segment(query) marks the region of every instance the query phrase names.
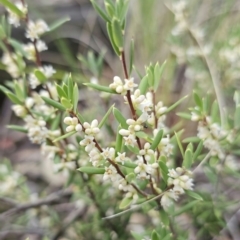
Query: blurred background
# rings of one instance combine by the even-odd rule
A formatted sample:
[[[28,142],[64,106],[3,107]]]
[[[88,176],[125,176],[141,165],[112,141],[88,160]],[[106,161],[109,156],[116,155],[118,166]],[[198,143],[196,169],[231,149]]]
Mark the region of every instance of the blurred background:
[[[157,98],[163,101],[167,107],[187,94],[191,95],[194,87],[198,91],[200,96],[210,95],[214,100],[216,92],[216,88],[221,91],[224,107],[232,112],[234,91],[240,88],[239,78],[240,74],[240,0],[200,0],[172,1],[152,0],[130,0],[125,35],[125,48],[127,53],[129,52],[131,39],[134,39],[135,47],[135,55],[133,76],[138,83],[145,74],[145,67],[151,63],[167,61]],[[43,63],[50,64],[57,70],[56,81],[61,81],[66,70],[72,73],[75,81],[81,83],[90,81],[108,85],[116,75],[123,77],[121,62],[114,52],[108,39],[105,23],[96,13],[89,0],[30,0],[26,3],[29,7],[29,14],[32,19],[44,19],[47,23],[51,23],[60,18],[67,17],[72,19],[52,33],[43,37],[48,46],[48,50],[41,53],[41,59]],[[24,181],[29,189],[32,197],[56,191],[64,185],[65,179],[54,173],[50,163],[42,160],[38,145],[31,144],[25,134],[9,130],[5,126],[9,124],[20,124],[19,120],[12,114],[10,101],[0,91],[0,161],[10,161],[12,165],[12,171],[16,171],[25,176]],[[90,119],[103,116],[105,109],[99,107],[98,95],[93,91],[88,91],[80,84],[80,108]],[[182,128],[186,128],[185,137],[190,136],[196,133],[196,125],[179,119],[174,113],[184,111],[191,106],[193,101],[191,96],[169,116],[167,123],[169,127],[179,124]],[[30,240],[35,239],[42,239],[44,230],[40,230],[45,227],[50,231],[51,227],[46,222],[51,220],[45,211],[39,221],[32,224],[28,230],[32,229]],[[87,68],[83,59],[88,57],[90,51],[94,57],[104,56],[101,71],[92,71]],[[0,233],[0,239],[26,239],[29,233],[22,229],[12,233],[7,231],[6,225]],[[65,216],[72,203],[67,203],[63,200],[51,217],[56,219],[55,226],[61,226],[61,216]],[[234,227],[231,237],[217,239],[240,239],[239,220],[240,214],[237,214]],[[13,37],[24,43],[28,42],[24,35],[24,28],[20,27],[12,30]],[[11,76],[4,71],[4,65],[0,62],[0,84],[4,84],[6,80],[10,80]],[[57,239],[101,239],[101,237],[91,238],[78,238],[73,233],[69,233],[68,237],[56,238]],[[4,9],[0,7],[0,13],[5,14]],[[100,0],[98,4],[104,4]],[[215,87],[213,80],[217,83]]]

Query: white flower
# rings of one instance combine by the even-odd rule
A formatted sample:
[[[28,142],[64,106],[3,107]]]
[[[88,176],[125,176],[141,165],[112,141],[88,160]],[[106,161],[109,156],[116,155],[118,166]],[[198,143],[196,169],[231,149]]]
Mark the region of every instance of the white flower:
[[[136,143],[136,139],[134,135],[131,134],[126,137],[124,137],[125,143],[125,145],[128,145],[134,147],[135,143]]]
[[[129,78],[131,79],[125,79],[124,82],[125,80],[124,89],[128,91],[128,90],[133,91],[134,88],[138,86],[138,85],[134,83],[134,78]]]
[[[119,174],[118,176],[117,171],[114,166],[110,165],[109,167],[105,167],[105,172],[103,176],[103,180],[105,181],[109,179],[113,182],[117,181],[119,178]]]
[[[191,120],[194,121],[199,121],[200,120],[200,116],[196,113],[195,112],[191,112]]]
[[[12,109],[16,115],[16,116],[21,117],[25,117],[27,113],[27,112],[26,108],[20,105],[14,105],[13,104]]]
[[[85,135],[83,140],[81,142],[80,140],[80,145],[83,146],[85,146],[85,150],[86,152],[90,152],[95,146],[94,137],[92,136]]]
[[[124,165],[125,160],[126,162],[127,157],[126,156],[126,152],[121,153],[119,152],[117,153],[118,157],[117,155],[116,160],[118,162],[120,162]]]
[[[23,49],[27,55],[28,56],[26,56],[28,60],[30,60],[35,61],[36,59],[36,51],[33,43],[29,42],[31,43],[26,43],[28,44],[23,45]],[[37,40],[36,43],[36,48],[38,52],[43,52],[41,51],[47,50],[47,46],[46,46],[45,42],[41,41],[42,40]]]
[[[33,98],[31,97],[27,97],[25,101],[25,106],[29,109],[31,109],[35,102]]]
[[[118,93],[124,95],[126,95],[127,92],[125,88],[124,90],[124,86],[122,80],[121,81],[120,77],[116,76],[112,79],[115,81],[108,86],[112,89],[113,89]]]
[[[143,179],[147,179],[151,176],[147,175],[152,173],[152,170],[151,165],[145,164],[142,156],[136,156],[138,157],[138,161],[137,162],[138,166],[134,169],[134,171],[138,176],[138,177]]]
[[[20,76],[21,72],[19,66],[17,65],[17,61],[19,58],[19,56],[17,54],[11,53],[11,55],[7,52],[5,52],[2,57],[2,62],[6,67],[6,71],[14,78],[18,78]],[[20,67],[24,68],[25,67],[25,63],[23,61],[21,62],[22,66]]]
[[[163,105],[163,102],[160,101],[160,103],[159,101],[155,107],[156,115],[158,118],[162,115],[162,114],[166,112],[167,109],[168,108]]]
[[[107,148],[102,150],[104,151],[100,154],[105,158],[103,159],[109,159],[113,160],[115,157],[115,149],[113,148]]]
[[[30,39],[31,41],[35,41],[33,40],[40,38],[38,37],[49,30],[49,29],[45,21],[44,21],[40,19],[35,22],[31,21],[31,20],[29,21],[27,26],[26,37]]]
[[[169,190],[171,191],[167,191],[166,194],[165,192],[161,199],[161,204],[165,210],[169,208],[173,203],[173,200],[177,200],[176,201],[178,200],[178,195],[176,195],[173,191]]]
[[[14,25],[16,27],[20,26],[20,22],[21,18],[14,12],[11,11],[11,9],[7,8],[8,14],[9,12],[8,19],[9,24]],[[27,12],[27,5],[23,5],[22,2],[18,2],[14,4],[25,16]]]
[[[80,132],[82,131],[82,127],[81,124],[78,123],[78,119],[75,117],[71,118],[73,117],[65,117],[64,119],[64,123],[67,125],[70,125],[66,127],[66,132],[70,132],[75,130],[76,131]]]
[[[99,151],[95,146],[89,153],[90,161],[90,163],[91,161],[93,166],[98,166],[100,161],[102,158],[102,157]]]
[[[58,153],[60,150],[59,148],[55,146],[51,146],[47,145],[45,143],[41,145],[41,154],[47,158],[45,159],[53,160],[57,151]]]
[[[150,144],[147,142],[146,144],[145,142],[144,149],[141,149],[139,152],[140,155],[144,155],[146,160],[146,161],[150,161],[152,156],[154,155],[154,151],[151,149],[150,148]]]
[[[85,122],[84,121],[83,125],[85,129],[85,133],[88,135],[90,135],[94,136],[100,132],[100,129],[96,126],[98,126],[98,121],[95,119],[94,119],[91,124],[91,126],[89,123]]]

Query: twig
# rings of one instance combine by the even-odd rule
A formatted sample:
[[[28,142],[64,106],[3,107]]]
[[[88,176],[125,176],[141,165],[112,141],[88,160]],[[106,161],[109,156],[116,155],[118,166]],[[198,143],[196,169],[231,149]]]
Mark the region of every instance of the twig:
[[[44,205],[50,205],[56,203],[58,203],[63,197],[70,196],[72,193],[72,191],[68,189],[66,190],[62,190],[49,195],[49,196],[43,199],[38,200],[34,202],[27,203],[19,205],[1,214],[0,215],[0,221],[5,219],[7,217],[32,208],[36,208],[40,207]]]

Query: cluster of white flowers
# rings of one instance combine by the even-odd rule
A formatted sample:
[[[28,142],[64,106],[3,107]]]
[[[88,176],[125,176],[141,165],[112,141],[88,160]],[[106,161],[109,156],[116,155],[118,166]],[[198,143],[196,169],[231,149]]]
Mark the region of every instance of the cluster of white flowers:
[[[19,27],[20,25],[21,16],[20,18],[15,12],[11,11],[11,9],[7,8],[8,14],[8,20],[9,24],[16,26],[14,27]],[[15,6],[23,13],[22,19],[23,18],[26,16],[28,9],[27,10],[27,5],[22,5],[24,4],[20,1],[16,3],[15,2]]]
[[[77,118],[75,117],[65,117],[64,122],[64,123],[69,126],[66,128],[66,132],[69,132],[74,131],[74,130],[79,132],[82,131],[82,125],[79,123]]]
[[[169,175],[168,182],[168,186],[172,187],[170,190],[165,193],[164,194],[161,199],[161,205],[162,205],[164,209],[166,209],[173,204],[173,200],[177,201],[180,195],[184,193],[184,190],[193,190],[193,185],[192,173],[179,167],[175,170],[173,169],[169,170],[168,177]]]
[[[120,77],[116,76],[115,76],[113,80],[115,81],[113,83],[108,86],[113,89],[118,93],[123,95],[127,95],[126,94],[128,90],[133,91],[134,87],[135,87],[138,85],[134,83],[134,79],[132,78],[123,80],[125,81],[125,85],[123,82]]]
[[[43,73],[45,77],[49,79],[50,78],[56,73],[56,70],[50,65],[44,65],[46,66],[39,67],[38,70],[39,70]],[[33,89],[40,85],[41,83],[35,75],[34,73],[30,73],[29,78],[29,83],[32,89]]]
[[[19,61],[18,60],[20,56],[19,53],[12,53],[4,52],[3,56],[2,57],[2,62],[5,66],[6,67],[6,71],[14,78],[18,78],[20,76],[21,72],[19,65]],[[22,66],[20,67],[24,68],[25,66],[25,64],[22,60],[21,62]]]
[[[33,41],[37,39],[44,33],[50,30],[49,29],[49,28],[45,21],[41,19],[40,19],[35,22],[31,20],[30,19],[27,25],[26,37]]]
[[[221,128],[221,126],[217,123],[212,123],[211,117],[206,117],[205,120],[203,120],[199,121],[198,128],[198,132],[197,136],[202,140],[205,147],[211,151],[211,155],[213,156],[217,156],[220,159],[224,159],[225,155],[224,149],[222,147],[220,143],[221,140],[225,138],[229,135],[227,131]]]
[[[36,50],[37,48],[37,50],[39,53],[48,49],[46,43],[41,40],[38,39],[36,42],[36,48],[35,50],[35,47],[33,43],[31,42],[28,43],[23,45],[23,49],[26,54],[26,58],[29,60],[34,61],[36,61]]]
[[[26,123],[25,127],[27,128],[28,132],[28,136],[32,143],[38,144],[42,144],[46,139],[48,135],[48,130],[46,127],[46,123],[44,120],[40,119],[34,119],[32,116],[28,115],[24,118],[24,120]]]

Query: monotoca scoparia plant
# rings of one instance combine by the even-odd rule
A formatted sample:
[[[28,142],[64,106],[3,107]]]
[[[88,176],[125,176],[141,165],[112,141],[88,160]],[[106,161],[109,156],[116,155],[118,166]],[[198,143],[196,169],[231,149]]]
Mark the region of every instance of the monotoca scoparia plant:
[[[197,135],[182,140],[183,129],[178,126],[169,127],[166,121],[168,114],[189,97],[183,97],[170,106],[165,106],[158,93],[159,86],[166,63],[147,64],[143,75],[134,78],[134,42],[125,42],[125,32],[126,18],[129,0],[105,0],[103,8],[96,0],[91,1],[94,8],[106,24],[109,39],[122,67],[122,73],[112,77],[112,82],[107,86],[96,83],[101,76],[104,55],[100,53],[98,58],[90,52],[87,58],[79,56],[80,61],[95,77],[85,86],[99,92],[102,99],[116,99],[114,95],[118,95],[122,102],[122,109],[113,104],[100,119],[88,119],[78,107],[79,91],[83,86],[78,86],[70,74],[66,74],[61,81],[54,81],[57,71],[50,65],[43,65],[40,56],[40,52],[47,50],[47,44],[41,40],[41,36],[49,33],[70,19],[63,19],[49,26],[43,19],[33,20],[29,18],[27,2],[21,1],[14,4],[7,0],[0,0],[7,10],[7,17],[2,17],[0,28],[1,48],[3,52],[2,62],[5,69],[13,79],[0,88],[13,103],[12,109],[16,115],[24,121],[24,126],[8,125],[10,129],[26,133],[32,143],[39,145],[44,159],[52,160],[55,172],[64,172],[69,178],[68,183],[73,185],[76,192],[75,199],[85,191],[94,201],[102,222],[107,222],[106,228],[110,228],[115,235],[94,238],[100,239],[124,239],[129,239],[127,226],[131,214],[138,210],[154,220],[142,233],[131,232],[135,239],[188,239],[189,235],[178,217],[184,213],[195,218],[193,225],[200,226],[204,221],[209,223],[213,220],[204,215],[200,220],[196,217],[201,208],[203,213],[212,206],[208,193],[197,193],[194,189],[194,173],[200,171],[203,164],[207,164],[205,171],[210,180],[219,173],[231,174],[238,154],[240,108],[239,92],[235,93],[234,100],[237,108],[229,115],[221,105],[221,97],[217,91],[218,101],[213,102],[213,96],[200,97],[195,90],[192,95],[196,106],[190,108],[191,113],[181,112],[179,116],[198,122]],[[103,194],[114,200],[114,212],[109,213],[106,204],[102,209],[103,199],[95,199],[93,189],[102,188]],[[174,6],[178,22],[174,30],[175,35],[184,30],[188,29],[182,13],[186,6]],[[23,44],[11,37],[11,26],[16,27],[21,25],[26,27],[25,36],[29,43]],[[124,217],[125,224],[123,229],[114,227],[109,219]],[[223,226],[224,220],[220,213],[213,218],[220,222],[216,227]],[[81,183],[74,180],[76,173],[82,177]],[[211,229],[204,228],[204,234],[212,234]],[[129,52],[124,51],[128,44]]]

